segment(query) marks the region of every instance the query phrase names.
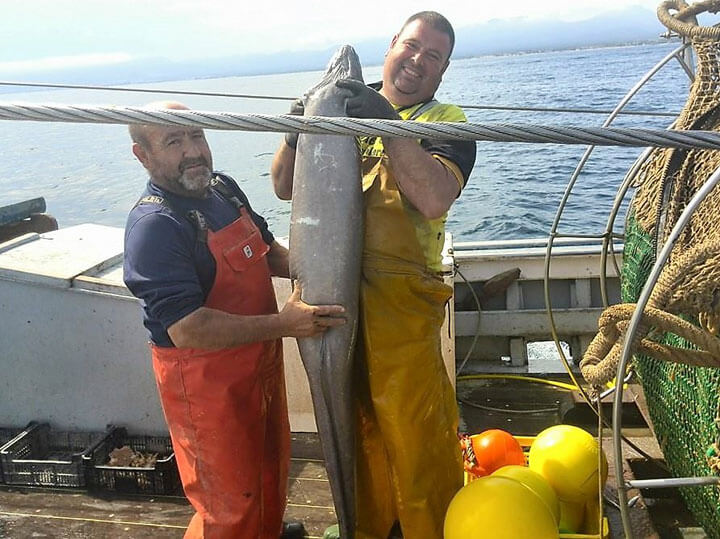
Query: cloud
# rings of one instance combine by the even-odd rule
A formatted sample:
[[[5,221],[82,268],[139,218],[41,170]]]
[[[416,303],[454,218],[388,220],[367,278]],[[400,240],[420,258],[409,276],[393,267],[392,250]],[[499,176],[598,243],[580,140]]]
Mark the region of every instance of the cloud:
[[[368,0],[353,2],[339,0],[239,2],[235,0],[172,0],[27,0],[23,2],[4,2],[3,7],[3,30],[0,34],[0,62],[23,62],[38,58],[44,61],[50,56],[91,57],[93,52],[111,55],[120,50],[134,57],[151,55],[179,61],[228,56],[319,49],[340,43],[355,43],[362,40],[381,38],[388,41],[408,16],[423,7],[414,0]],[[458,29],[495,18],[522,17],[566,20],[585,18],[628,4],[655,5],[658,0],[556,0],[481,3],[480,7],[469,7],[467,0],[445,0],[439,9]]]
[[[84,54],[80,55],[48,57],[31,60],[14,61],[0,62],[0,72],[20,71],[25,72],[56,70],[60,70],[70,68],[104,66],[122,63],[132,60],[132,56],[125,53],[111,53],[107,54]]]

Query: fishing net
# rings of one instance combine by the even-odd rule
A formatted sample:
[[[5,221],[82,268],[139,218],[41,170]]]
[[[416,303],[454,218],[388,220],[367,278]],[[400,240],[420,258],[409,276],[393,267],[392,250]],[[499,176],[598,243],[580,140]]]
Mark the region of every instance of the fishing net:
[[[633,364],[643,387],[656,436],[672,474],[677,477],[707,476],[720,473],[720,408],[720,340],[718,336],[720,319],[720,189],[715,189],[700,205],[676,243],[653,291],[632,344]],[[720,165],[720,151],[659,149],[651,152],[641,166],[635,181],[636,191],[626,220],[621,287],[623,304],[609,307],[601,317],[598,332],[581,363],[582,373],[588,382],[597,386],[614,379],[630,317],[659,252],[689,201]],[[679,0],[662,3],[658,11],[661,22],[691,41],[697,60],[696,74],[685,107],[673,126],[677,129],[720,130],[720,29],[697,26],[695,15],[704,11],[717,12],[720,8],[720,0],[700,2],[690,6]],[[688,506],[710,537],[720,538],[720,490],[714,487],[684,487],[681,492]]]

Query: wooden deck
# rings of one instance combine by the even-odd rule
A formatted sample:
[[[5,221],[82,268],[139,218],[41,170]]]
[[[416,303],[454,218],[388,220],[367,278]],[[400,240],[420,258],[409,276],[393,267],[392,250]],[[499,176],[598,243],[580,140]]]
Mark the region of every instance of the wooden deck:
[[[98,495],[79,490],[0,486],[0,538],[114,539],[119,537],[165,539],[181,537],[193,511],[184,497]],[[517,434],[535,434],[547,426],[563,421],[578,423],[587,428],[592,428],[589,412],[571,393],[548,386],[518,382],[485,381],[460,382],[458,386],[463,430],[476,433],[485,428],[503,428]],[[309,537],[321,538],[325,528],[335,522],[334,510],[317,436],[312,434],[293,434],[288,508],[286,519],[303,521]],[[703,537],[702,532],[690,533],[695,524],[676,493],[665,491],[656,498],[645,496],[632,509],[633,528],[636,539],[657,538]],[[660,459],[659,449],[647,425],[632,423],[638,419],[630,404],[628,414],[631,440],[649,454]],[[628,477],[632,474],[639,478],[659,477],[655,461],[646,462],[629,447],[626,452],[627,466],[623,473]],[[610,522],[612,539],[623,537],[618,510],[606,502],[605,510]],[[606,496],[615,499],[614,480],[615,473],[612,461]],[[611,455],[610,432],[606,430],[603,444],[607,454]],[[545,410],[537,413],[516,413],[539,409]]]

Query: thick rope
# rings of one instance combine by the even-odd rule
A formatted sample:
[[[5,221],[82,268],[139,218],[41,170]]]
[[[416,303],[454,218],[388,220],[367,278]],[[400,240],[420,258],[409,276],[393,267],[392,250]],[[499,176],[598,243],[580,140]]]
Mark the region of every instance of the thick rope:
[[[715,297],[717,284],[714,274],[720,265],[720,240],[701,244],[679,256],[663,270],[646,308],[630,349],[657,359],[694,366],[720,367],[720,340],[716,336],[718,313],[701,310],[718,303]],[[598,320],[599,331],[593,339],[583,357],[580,366],[584,378],[592,385],[601,385],[615,378],[627,327],[635,309],[635,304],[621,304],[607,308]],[[665,345],[643,338],[651,332],[656,333],[670,332],[694,344],[697,350]],[[701,328],[670,312],[695,314],[700,318]]]
[[[693,366],[708,367],[720,367],[720,340],[703,330],[677,316],[652,307],[647,307],[644,312],[642,321],[632,345],[633,352],[640,353],[661,360]],[[625,332],[635,309],[635,304],[618,304],[607,308],[600,317],[598,324],[599,330],[587,350],[580,365],[583,376],[592,385],[601,385],[615,378],[617,371],[617,365],[621,356]],[[658,343],[640,336],[648,333],[651,327],[657,332],[671,332],[693,343],[699,349],[688,349]]]
[[[343,135],[365,135],[454,140],[474,140],[504,142],[549,143],[614,146],[623,146],[720,149],[720,133],[705,131],[684,131],[653,129],[612,128],[493,124],[402,121],[377,119],[369,120],[353,118],[281,115],[243,114],[189,110],[154,110],[131,107],[110,107],[40,104],[0,103],[0,119],[8,120],[116,124],[144,124],[190,126],[211,129],[274,132],[290,132]]]
[[[661,23],[670,30],[689,38],[716,41],[720,40],[720,28],[698,26],[696,16],[697,15],[704,12],[717,13],[720,9],[720,0],[705,0],[694,4],[690,6],[682,0],[666,0],[660,4],[657,10],[657,15]],[[675,10],[676,14],[671,14],[669,10]]]

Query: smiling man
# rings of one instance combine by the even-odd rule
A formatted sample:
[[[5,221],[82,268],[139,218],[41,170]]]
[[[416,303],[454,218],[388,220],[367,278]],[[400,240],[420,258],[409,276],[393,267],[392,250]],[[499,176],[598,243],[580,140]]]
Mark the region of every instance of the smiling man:
[[[283,369],[281,337],[309,337],[343,323],[341,306],[312,306],[301,302],[298,287],[279,313],[270,275],[289,276],[288,251],[275,240],[264,219],[251,209],[248,199],[231,177],[213,171],[212,155],[202,128],[132,125],[129,130],[133,141],[132,150],[150,176],[144,195],[130,212],[125,231],[124,280],[131,292],[143,302],[144,322],[150,336],[153,367],[185,494],[196,510],[185,535],[187,539],[287,538],[304,536],[300,523],[283,524],[288,479],[290,438]],[[178,102],[160,102],[147,106],[154,109],[188,109]]]
[[[358,417],[357,440],[357,537],[384,539],[402,534],[405,539],[440,539],[443,534],[443,519],[450,500],[462,484],[462,465],[457,437],[458,415],[454,392],[442,360],[439,332],[444,319],[444,308],[452,292],[439,276],[447,210],[463,189],[475,162],[476,147],[473,141],[416,140],[408,138],[360,137],[365,205],[365,231],[356,386]],[[454,43],[454,32],[449,22],[440,14],[426,11],[411,16],[392,40],[384,62],[382,82],[368,86],[349,78],[335,83],[348,91],[347,112],[352,117],[400,120],[463,122],[466,117],[457,106],[438,103],[433,97],[448,66]],[[291,196],[297,135],[287,134],[275,156],[271,170],[276,194],[285,200]],[[302,113],[301,103],[295,102],[291,113]],[[334,531],[328,530],[325,537],[333,537]]]

